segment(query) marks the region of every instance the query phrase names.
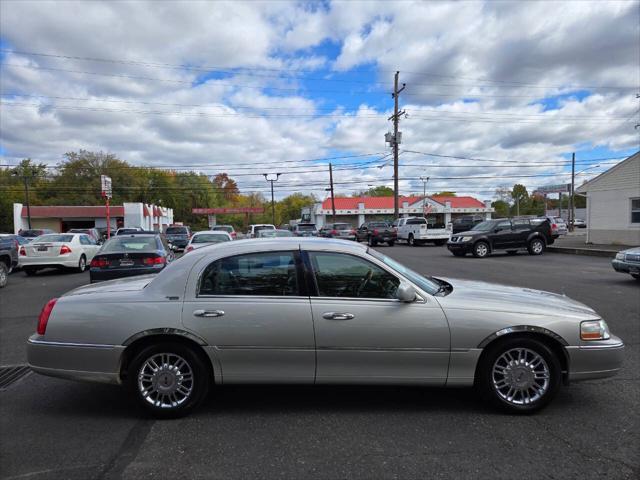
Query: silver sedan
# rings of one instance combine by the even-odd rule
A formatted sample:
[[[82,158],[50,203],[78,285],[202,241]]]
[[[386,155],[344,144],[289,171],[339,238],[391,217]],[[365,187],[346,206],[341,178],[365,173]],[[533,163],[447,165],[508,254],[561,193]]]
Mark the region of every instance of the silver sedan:
[[[198,249],[179,259],[155,276],[136,277],[81,287],[47,303],[40,316],[36,333],[28,341],[28,360],[35,372],[58,377],[124,384],[143,406],[159,417],[175,417],[188,413],[202,401],[212,386],[239,383],[337,384],[393,384],[474,387],[491,403],[510,411],[527,412],[546,406],[564,382],[615,376],[621,366],[624,348],[622,341],[610,333],[605,321],[592,309],[565,296],[539,291],[470,281],[426,277],[369,248],[348,241],[306,238],[276,238],[223,243]]]

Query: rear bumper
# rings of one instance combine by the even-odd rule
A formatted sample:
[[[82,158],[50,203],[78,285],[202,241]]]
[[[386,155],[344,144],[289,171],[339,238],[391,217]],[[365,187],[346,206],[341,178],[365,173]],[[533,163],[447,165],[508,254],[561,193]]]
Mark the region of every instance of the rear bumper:
[[[613,259],[612,264],[613,267],[617,272],[626,273],[640,274],[640,265],[628,263],[624,261]]]
[[[573,346],[565,347],[569,355],[569,381],[577,381],[610,377],[616,375],[619,371],[622,365],[624,356],[624,345],[621,339],[612,335],[610,340],[594,342],[594,345]]]
[[[33,257],[24,256],[20,257],[20,267],[43,267],[41,268],[50,267],[69,267],[71,268],[78,267],[79,262],[79,258],[71,257],[72,258],[58,257]]]
[[[139,268],[108,269],[90,268],[90,282],[93,283],[127,277],[152,274],[158,274],[163,268],[145,267]]]
[[[27,342],[27,355],[28,363],[32,369],[38,373],[45,375],[75,380],[117,384],[121,384],[120,371],[121,357],[125,347],[116,345],[80,344],[44,341],[41,336],[34,334]]]

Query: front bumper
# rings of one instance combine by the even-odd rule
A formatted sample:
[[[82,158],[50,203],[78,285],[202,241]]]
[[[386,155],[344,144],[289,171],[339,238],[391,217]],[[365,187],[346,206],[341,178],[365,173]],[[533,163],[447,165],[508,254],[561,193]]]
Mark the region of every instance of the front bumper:
[[[125,347],[117,345],[83,344],[44,341],[41,335],[33,334],[27,342],[27,357],[29,366],[36,372],[45,375],[75,380],[117,384],[121,384],[120,371],[120,363]]]
[[[640,274],[640,265],[636,264],[629,263],[622,260],[612,259],[612,266],[617,272],[633,274]]]
[[[621,339],[611,334],[610,340],[599,341],[586,345],[565,347],[569,357],[569,382],[610,377],[616,375],[622,366],[624,354],[624,344]]]
[[[458,243],[447,242],[447,249],[452,252],[458,253],[458,252],[467,254],[472,252],[472,243],[468,242]]]

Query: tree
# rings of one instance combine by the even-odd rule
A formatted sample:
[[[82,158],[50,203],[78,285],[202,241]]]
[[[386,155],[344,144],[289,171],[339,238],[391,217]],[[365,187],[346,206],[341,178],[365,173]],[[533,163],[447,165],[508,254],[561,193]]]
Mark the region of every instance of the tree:
[[[215,176],[212,181],[213,185],[221,192],[222,196],[225,200],[229,202],[233,202],[238,197],[239,191],[237,184],[234,180],[229,177],[227,173],[220,173]]]
[[[524,203],[526,203],[529,197],[527,190],[525,186],[521,184],[515,184],[511,192],[511,196],[514,200],[516,204],[516,215],[518,216],[520,215],[521,205],[525,207]]]
[[[508,217],[510,214],[510,205],[506,202],[502,200],[498,200],[491,203],[492,206],[495,210],[495,215],[498,217]]]
[[[442,191],[440,192],[434,193],[433,196],[456,197],[456,193],[452,191]]]
[[[394,195],[394,191],[392,188],[385,186],[376,186],[378,187],[373,187],[365,191],[360,192],[359,196],[367,196],[374,197],[381,196],[385,197]]]
[[[512,198],[510,189],[506,187],[500,187],[496,189],[494,196],[498,198],[498,200],[503,201],[503,202],[508,204],[509,202]]]

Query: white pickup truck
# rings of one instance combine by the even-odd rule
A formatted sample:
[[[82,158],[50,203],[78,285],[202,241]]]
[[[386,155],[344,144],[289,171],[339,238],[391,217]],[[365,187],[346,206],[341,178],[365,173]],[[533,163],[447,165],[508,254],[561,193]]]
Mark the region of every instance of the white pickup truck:
[[[444,245],[450,239],[452,231],[452,223],[446,225],[429,222],[425,217],[405,217],[397,220],[394,225],[397,229],[397,242],[406,241],[409,245],[416,246],[428,242],[432,242],[438,245]]]

